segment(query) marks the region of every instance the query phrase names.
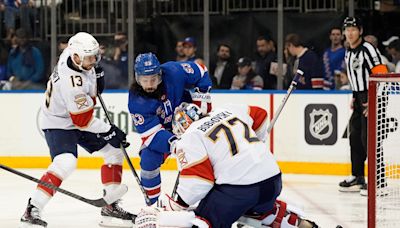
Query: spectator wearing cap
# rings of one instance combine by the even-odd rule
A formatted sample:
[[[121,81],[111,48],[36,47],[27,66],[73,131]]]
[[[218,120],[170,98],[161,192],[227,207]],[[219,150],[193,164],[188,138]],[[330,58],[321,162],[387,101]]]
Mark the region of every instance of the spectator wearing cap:
[[[190,61],[195,62],[200,64],[204,64],[204,61],[196,56],[197,47],[195,39],[192,37],[186,37],[183,42],[183,51],[185,55],[185,61]]]
[[[266,36],[262,36],[258,37],[256,42],[257,48],[257,54],[255,60],[255,73],[259,74],[263,79],[264,81],[264,89],[276,89],[276,86],[277,80],[276,76],[270,73],[270,69],[271,63],[272,62],[276,60],[276,56],[274,43],[270,37]]]
[[[379,52],[378,52],[380,55],[382,59],[382,62],[387,65],[389,72],[394,72],[395,70],[395,64],[394,64],[387,59],[389,58],[387,58]],[[378,40],[376,36],[372,35],[366,35],[364,38],[364,40],[370,43],[377,49],[378,49]]]
[[[215,62],[211,62],[210,67],[211,77],[213,84],[213,88],[218,89],[229,89],[231,88],[232,80],[235,75],[237,71],[237,66],[236,68],[235,64],[232,59],[231,52],[231,47],[227,44],[222,43],[218,45],[217,52],[217,61]]]
[[[246,57],[243,57],[238,60],[237,64],[238,68],[238,74],[234,76],[232,81],[231,90],[262,90],[264,87],[264,82],[262,77],[254,72],[252,68],[252,62],[250,58]]]
[[[392,36],[387,40],[382,42],[382,43],[385,47],[389,46],[390,43],[394,41],[399,39],[399,37],[397,36]]]
[[[7,68],[7,78],[14,78],[13,83],[13,89],[43,89],[45,86],[41,82],[43,79],[44,68],[44,64],[43,57],[39,49],[33,46],[30,42],[30,35],[24,28],[20,28],[16,30],[15,36],[16,46],[10,52],[8,57]]]
[[[300,89],[322,89],[323,87],[322,68],[322,64],[319,58],[315,52],[303,46],[303,42],[298,34],[291,33],[286,36],[285,41],[285,46],[290,54],[296,57],[294,65],[294,73],[298,69],[304,72],[304,75],[300,79],[297,88]]]

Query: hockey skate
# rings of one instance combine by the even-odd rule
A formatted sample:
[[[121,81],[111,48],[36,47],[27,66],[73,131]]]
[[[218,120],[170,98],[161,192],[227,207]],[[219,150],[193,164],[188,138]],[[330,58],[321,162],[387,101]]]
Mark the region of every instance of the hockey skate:
[[[365,180],[363,176],[356,177],[354,176],[350,176],[350,177],[339,183],[339,191],[344,192],[360,192],[361,187],[365,184]]]
[[[120,200],[118,200],[110,205],[103,207],[101,211],[102,218],[99,224],[100,226],[105,227],[114,227],[131,228],[133,225],[135,221],[136,215],[130,213],[126,211],[119,206]]]
[[[36,227],[47,227],[47,222],[43,221],[40,216],[40,212],[38,208],[31,204],[31,199],[29,199],[28,204],[26,210],[24,214],[20,219],[21,223],[19,227],[21,228]]]

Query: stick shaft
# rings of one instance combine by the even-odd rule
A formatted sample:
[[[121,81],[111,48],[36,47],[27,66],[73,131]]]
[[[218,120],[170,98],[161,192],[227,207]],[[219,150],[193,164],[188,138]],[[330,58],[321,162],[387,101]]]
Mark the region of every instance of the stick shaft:
[[[149,207],[151,204],[151,202],[145,190],[135,169],[127,153],[125,148],[120,143],[120,149],[121,149],[130,168],[134,176],[134,177],[138,184],[140,189],[142,192],[145,198],[146,203]],[[102,98],[101,94],[98,93],[98,97],[100,101],[102,107],[105,113],[106,117],[110,124],[112,124],[111,119],[108,113],[108,111]]]
[[[267,132],[270,133],[270,132],[274,126],[279,116],[292,92],[296,89],[299,78],[303,75],[303,72],[299,70],[298,70],[291,83],[288,90],[276,112],[267,129]]]
[[[1,164],[0,163],[0,168],[17,175],[24,178],[32,181],[51,189],[71,197],[77,199],[81,201],[97,207],[102,207],[107,205],[106,201],[102,198],[94,200],[88,199],[86,198],[56,186],[50,183],[45,182],[38,179],[29,175],[16,170]]]

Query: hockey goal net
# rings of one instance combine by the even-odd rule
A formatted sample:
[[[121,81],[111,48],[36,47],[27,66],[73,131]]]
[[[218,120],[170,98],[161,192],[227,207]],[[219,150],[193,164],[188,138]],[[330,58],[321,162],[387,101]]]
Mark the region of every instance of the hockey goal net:
[[[372,75],[369,79],[368,102],[368,228],[396,227],[400,227],[400,130],[397,125],[400,120],[400,74],[384,74],[382,75]]]

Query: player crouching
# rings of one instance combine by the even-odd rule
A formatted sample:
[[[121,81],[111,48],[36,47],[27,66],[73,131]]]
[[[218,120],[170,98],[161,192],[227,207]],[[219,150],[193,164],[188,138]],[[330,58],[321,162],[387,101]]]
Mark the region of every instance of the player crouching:
[[[234,222],[257,227],[279,227],[290,228],[294,227],[311,228],[318,227],[315,223],[302,219],[299,212],[288,207],[286,203],[276,200],[282,189],[281,173],[277,163],[265,144],[262,140],[266,138],[266,126],[267,112],[260,107],[243,105],[232,105],[216,109],[204,117],[197,105],[182,103],[175,111],[173,119],[173,132],[180,138],[172,143],[171,152],[176,155],[180,172],[179,183],[177,189],[177,198],[168,197],[164,202],[164,210],[150,209],[145,209],[141,211],[136,219],[136,227],[230,227]],[[192,206],[199,201],[198,205],[192,212],[187,209]]]

